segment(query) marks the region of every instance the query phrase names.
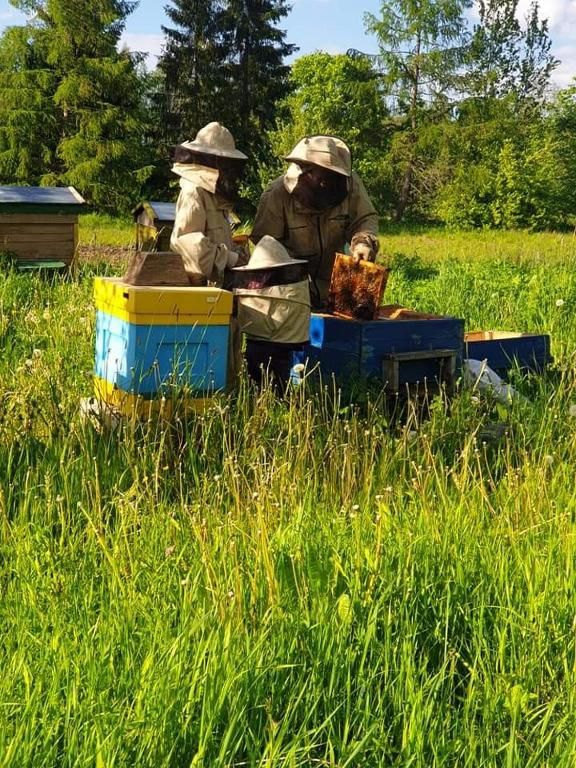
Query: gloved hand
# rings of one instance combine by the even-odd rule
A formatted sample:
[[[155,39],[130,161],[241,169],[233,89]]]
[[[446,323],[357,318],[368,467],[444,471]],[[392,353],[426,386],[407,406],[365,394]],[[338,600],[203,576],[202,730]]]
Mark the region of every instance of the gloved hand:
[[[370,262],[374,262],[379,249],[379,242],[377,236],[370,232],[361,231],[352,236],[350,247],[350,255],[357,264],[361,260],[365,260]]]
[[[236,263],[235,267],[246,266],[248,263],[250,258],[250,254],[247,249],[234,249],[236,254],[238,255],[238,259]]]
[[[247,265],[250,258],[250,243],[249,236],[245,234],[233,235],[233,249],[238,256],[238,260],[235,266],[243,266]]]

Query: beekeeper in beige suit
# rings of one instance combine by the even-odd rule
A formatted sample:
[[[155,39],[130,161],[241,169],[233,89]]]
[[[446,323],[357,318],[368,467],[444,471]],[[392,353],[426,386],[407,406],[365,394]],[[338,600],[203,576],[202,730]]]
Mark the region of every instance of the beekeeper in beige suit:
[[[194,139],[176,146],[172,171],[180,177],[180,191],[176,206],[175,220],[170,243],[171,249],[181,255],[191,285],[200,286],[210,283],[225,288],[232,284],[231,269],[248,261],[248,252],[246,248],[234,243],[230,221],[233,215],[233,205],[237,201],[239,185],[248,157],[237,149],[231,133],[218,122],[212,122],[200,129]],[[241,361],[240,348],[240,336],[236,320],[232,317],[230,329],[230,341],[228,375],[228,388],[235,386]]]
[[[259,386],[268,381],[278,394],[284,394],[290,378],[293,353],[297,350],[301,350],[309,338],[310,314],[310,297],[307,261],[292,259],[286,249],[276,240],[269,236],[264,236],[258,243],[247,265],[235,268],[235,292],[238,299],[238,321],[242,332],[246,334],[246,357],[248,372],[252,380]]]
[[[180,177],[180,193],[177,201],[174,225],[171,237],[171,249],[181,254],[191,285],[205,285],[208,281],[222,287],[227,271],[248,259],[242,247],[234,244],[230,221],[233,214],[233,207],[238,198],[238,187],[248,158],[236,148],[232,134],[218,122],[211,122],[200,130],[193,141],[184,142],[176,147],[172,171]]]
[[[350,150],[342,140],[331,136],[317,135],[302,139],[285,159],[290,162],[286,173],[271,183],[260,199],[251,238],[256,244],[265,234],[274,237],[286,247],[292,257],[308,261],[311,284],[312,308],[322,308],[326,303],[336,252],[343,252],[346,244],[350,244],[350,253],[358,257],[374,260],[378,249],[378,220],[377,213],[359,176],[352,171]]]

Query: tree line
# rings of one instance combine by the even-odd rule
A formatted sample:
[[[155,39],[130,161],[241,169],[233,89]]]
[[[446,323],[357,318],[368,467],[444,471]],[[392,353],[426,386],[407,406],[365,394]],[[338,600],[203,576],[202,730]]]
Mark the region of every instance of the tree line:
[[[355,168],[361,174],[383,217],[439,222],[456,227],[549,228],[573,226],[576,213],[576,85],[554,93],[549,85],[558,62],[552,54],[548,25],[534,1],[524,19],[518,19],[518,0],[476,0],[476,23],[466,21],[474,0],[383,0],[378,14],[364,14],[365,29],[379,42],[377,56],[354,50],[336,56],[320,52],[286,61],[298,51],[281,26],[291,7],[283,0],[169,0],[163,48],[155,70],[146,71],[143,55],[118,47],[126,21],[138,3],[127,0],[10,0],[29,18],[24,25],[8,27],[0,38],[0,184],[74,185],[96,209],[124,213],[142,199],[174,200],[176,192],[170,171],[172,148],[212,120],[219,120],[233,132],[239,147],[251,157],[245,184],[246,216],[253,210],[263,185],[284,168],[281,158],[306,133],[329,133],[341,136],[351,147]]]

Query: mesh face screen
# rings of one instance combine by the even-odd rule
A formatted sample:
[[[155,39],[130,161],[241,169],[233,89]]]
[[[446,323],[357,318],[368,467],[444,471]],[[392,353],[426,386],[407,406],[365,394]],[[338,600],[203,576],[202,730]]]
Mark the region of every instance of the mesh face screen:
[[[308,274],[308,264],[297,264],[273,268],[236,271],[234,273],[234,287],[242,289],[259,289],[296,283],[306,279]]]

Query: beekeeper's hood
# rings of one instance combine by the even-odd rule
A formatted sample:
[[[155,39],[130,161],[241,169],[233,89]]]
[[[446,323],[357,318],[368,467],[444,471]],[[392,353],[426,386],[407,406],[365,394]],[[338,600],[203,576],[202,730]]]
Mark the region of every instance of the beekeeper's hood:
[[[172,167],[172,171],[182,178],[192,182],[212,193],[216,192],[216,186],[220,173],[219,168],[229,160],[231,165],[236,164],[242,165],[248,159],[246,155],[237,149],[232,135],[229,130],[217,122],[211,122],[199,130],[194,140],[181,143],[176,149],[175,155],[176,161]]]
[[[348,178],[351,176],[351,153],[345,142],[336,137],[324,135],[317,135],[304,138],[296,144],[292,151],[284,158],[291,163],[285,175],[285,184],[289,192],[293,191],[302,172],[302,165],[315,165],[342,175]]]

